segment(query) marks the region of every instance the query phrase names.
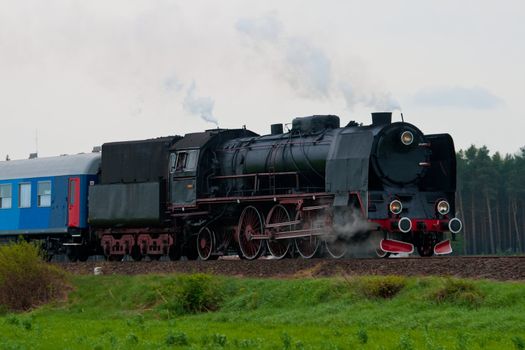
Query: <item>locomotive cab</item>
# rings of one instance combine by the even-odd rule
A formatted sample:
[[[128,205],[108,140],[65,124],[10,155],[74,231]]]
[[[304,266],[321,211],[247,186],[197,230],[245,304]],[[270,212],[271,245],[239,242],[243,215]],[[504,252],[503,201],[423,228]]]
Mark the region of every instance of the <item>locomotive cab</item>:
[[[181,149],[170,154],[169,170],[171,181],[171,201],[173,205],[194,206],[196,201],[196,186],[197,164],[199,156],[199,149]]]
[[[231,130],[221,129],[211,129],[204,132],[187,134],[170,149],[169,173],[170,189],[170,200],[172,208],[176,211],[196,208],[198,198],[207,197],[211,195],[210,184],[214,177],[220,175],[217,157],[215,150],[218,145],[235,138],[248,136],[252,137],[258,135],[246,129],[235,129]]]

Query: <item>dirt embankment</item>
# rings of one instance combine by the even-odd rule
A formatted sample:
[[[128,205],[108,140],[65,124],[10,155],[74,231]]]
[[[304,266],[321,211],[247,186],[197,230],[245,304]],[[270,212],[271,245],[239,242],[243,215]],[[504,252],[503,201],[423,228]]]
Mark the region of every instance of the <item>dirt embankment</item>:
[[[344,259],[340,260],[320,259],[305,260],[301,259],[267,260],[260,259],[255,261],[233,260],[203,261],[161,261],[139,262],[108,262],[104,261],[79,263],[57,263],[66,270],[76,274],[93,274],[94,267],[101,267],[104,274],[125,274],[130,275],[160,273],[195,273],[199,272],[220,275],[250,277],[316,277],[335,276],[343,274],[352,275],[394,275],[417,276],[452,276],[466,278],[480,278],[506,281],[510,280],[525,281],[525,256],[523,257],[448,257],[426,258],[372,259]]]

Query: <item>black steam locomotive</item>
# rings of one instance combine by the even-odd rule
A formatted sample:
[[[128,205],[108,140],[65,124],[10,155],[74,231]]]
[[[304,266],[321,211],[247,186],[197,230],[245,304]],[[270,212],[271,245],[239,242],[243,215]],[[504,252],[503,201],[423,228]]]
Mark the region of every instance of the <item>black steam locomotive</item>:
[[[282,124],[272,125],[270,135],[260,136],[244,128],[232,130],[216,129],[174,137],[140,141],[103,144],[100,181],[89,188],[89,233],[82,241],[82,249],[101,250],[109,259],[120,259],[127,254],[137,261],[146,256],[156,260],[164,255],[177,260],[183,255],[190,259],[208,260],[234,253],[245,259],[255,259],[265,254],[278,258],[301,255],[304,259],[326,254],[333,257],[412,253],[415,247],[421,256],[452,253],[449,235],[458,233],[463,225],[455,216],[456,163],[453,141],[448,134],[424,135],[416,126],[403,122],[392,123],[392,113],[372,113],[372,125],[363,125],[353,122],[341,128],[338,116],[318,115],[294,119],[290,130],[284,133]]]

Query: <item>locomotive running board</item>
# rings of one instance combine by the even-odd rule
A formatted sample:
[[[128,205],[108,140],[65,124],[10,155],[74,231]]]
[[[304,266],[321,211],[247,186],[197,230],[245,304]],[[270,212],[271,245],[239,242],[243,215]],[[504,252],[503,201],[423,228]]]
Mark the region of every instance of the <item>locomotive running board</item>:
[[[434,250],[434,254],[437,255],[444,255],[452,253],[452,249],[450,240],[445,240],[435,245]]]
[[[410,243],[394,240],[383,239],[380,243],[380,248],[384,251],[390,253],[406,253],[411,254],[414,250],[414,246]]]

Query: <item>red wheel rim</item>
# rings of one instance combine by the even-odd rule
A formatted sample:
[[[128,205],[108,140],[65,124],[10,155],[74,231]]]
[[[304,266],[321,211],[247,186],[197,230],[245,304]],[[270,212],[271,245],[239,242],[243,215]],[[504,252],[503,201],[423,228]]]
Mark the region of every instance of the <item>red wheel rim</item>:
[[[263,241],[260,239],[253,239],[253,236],[263,234],[263,225],[260,214],[256,208],[248,205],[243,211],[240,218],[238,227],[237,229],[238,241],[241,252],[246,259],[251,260],[258,258],[262,251],[262,245]]]
[[[269,251],[272,256],[278,259],[282,259],[288,254],[291,244],[290,240],[286,239],[274,239],[270,238],[267,242],[267,246]],[[280,205],[277,205],[273,207],[268,215],[267,224],[281,223],[290,221],[290,216],[288,212],[284,206]],[[289,225],[287,226],[278,227],[273,229],[275,233],[290,231],[292,227]]]

